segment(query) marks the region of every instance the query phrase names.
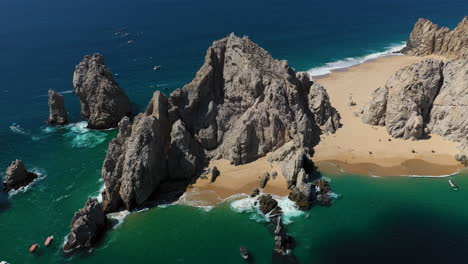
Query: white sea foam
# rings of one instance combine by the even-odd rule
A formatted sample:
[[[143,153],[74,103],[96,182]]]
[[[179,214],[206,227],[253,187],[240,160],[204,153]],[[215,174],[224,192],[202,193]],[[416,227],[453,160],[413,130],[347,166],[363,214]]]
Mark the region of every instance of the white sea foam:
[[[101,131],[91,130],[87,128],[87,122],[85,121],[67,125],[63,128],[69,131],[63,135],[71,140],[72,147],[77,148],[90,147],[94,147],[102,143],[106,140],[107,134]]]
[[[258,201],[256,204],[257,197],[253,197],[253,198],[246,194],[239,194],[230,199],[234,199],[230,204],[231,209],[236,212],[241,213],[246,213],[250,214],[252,219],[258,222],[264,222],[269,221],[268,215],[263,215],[259,209]],[[276,199],[283,212],[283,217],[282,219],[284,224],[292,223],[295,218],[302,216],[306,213],[298,209],[297,205],[286,197],[280,196],[272,195],[274,199]]]
[[[26,186],[20,188],[16,190],[13,190],[9,192],[9,196],[11,197],[17,194],[26,192],[31,188],[39,181],[40,181],[45,178],[46,178],[47,174],[46,174],[45,170],[35,167],[30,170],[30,171],[38,175],[38,177],[31,182],[31,183]]]
[[[130,213],[130,211],[126,210],[122,211],[116,212],[115,213],[111,213],[107,214],[107,218],[112,219],[117,221],[118,222],[114,225],[113,229],[117,229],[118,227],[122,225],[125,219]]]
[[[385,51],[381,52],[372,53],[368,55],[360,57],[353,57],[347,58],[340,60],[326,63],[325,65],[310,69],[308,72],[311,76],[319,76],[331,73],[334,70],[346,68],[360,64],[365,62],[371,60],[381,57],[391,55],[402,55],[398,53],[394,53],[405,47],[405,43],[398,43],[388,46]]]
[[[29,135],[29,133],[24,130],[21,126],[10,126],[10,131],[11,131],[16,134],[23,135]]]

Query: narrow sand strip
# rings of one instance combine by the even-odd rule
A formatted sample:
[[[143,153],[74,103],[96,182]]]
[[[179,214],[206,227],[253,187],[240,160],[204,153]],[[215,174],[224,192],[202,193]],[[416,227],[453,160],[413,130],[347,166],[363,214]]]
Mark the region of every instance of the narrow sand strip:
[[[375,89],[385,84],[390,75],[399,69],[423,60],[425,58],[409,56],[388,56],[352,67],[345,71],[335,72],[317,80],[321,84],[327,88],[333,106],[341,113],[343,127],[334,134],[321,136],[321,142],[315,148],[315,154],[313,159],[322,170],[329,170],[330,166],[325,164],[333,163],[344,170],[354,173],[383,176],[388,175],[445,175],[453,173],[464,167],[453,158],[457,152],[458,143],[450,141],[433,134],[430,139],[414,141],[391,138],[384,127],[372,126],[362,123],[359,116],[355,116],[368,101],[370,93]],[[351,98],[355,102],[355,106],[350,105]]]

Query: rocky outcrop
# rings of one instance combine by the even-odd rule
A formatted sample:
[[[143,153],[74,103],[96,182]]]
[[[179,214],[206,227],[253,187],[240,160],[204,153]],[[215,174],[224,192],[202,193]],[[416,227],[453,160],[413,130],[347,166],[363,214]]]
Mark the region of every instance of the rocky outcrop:
[[[35,179],[39,176],[34,173],[27,171],[27,168],[21,160],[14,160],[11,164],[7,169],[5,175],[4,182],[4,186],[3,188],[6,193],[12,190],[15,190],[28,185]]]
[[[207,52],[204,63],[193,81],[182,88],[175,91],[168,97],[159,92],[155,93],[145,112],[138,115],[132,123],[128,118],[123,118],[119,125],[119,136],[111,142],[102,172],[105,181],[104,206],[106,212],[116,211],[120,206],[128,209],[139,207],[153,195],[162,191],[160,185],[172,182],[189,182],[199,175],[207,165],[210,158],[222,158],[230,160],[234,164],[242,164],[253,161],[291,141],[308,151],[319,141],[319,134],[333,132],[340,126],[339,115],[331,105],[325,89],[312,81],[307,73],[296,73],[286,62],[273,59],[270,54],[247,38],[240,38],[232,34],[227,38],[214,42]]]
[[[267,214],[270,212],[278,206],[278,202],[269,194],[265,194],[261,196],[260,196],[259,200],[258,198],[260,212],[261,211],[263,214]]]
[[[220,177],[220,172],[217,168],[216,166],[212,168],[211,173],[211,183],[215,182],[218,177],[219,175]]]
[[[311,81],[307,73],[297,73],[288,65],[287,61],[279,61],[272,58],[270,54],[247,38],[240,38],[232,34],[227,38],[214,42],[207,52],[205,62],[191,83],[175,91],[170,98],[171,105],[170,116],[180,118],[201,146],[206,150],[210,157],[228,159],[234,164],[244,164],[255,160],[280,147],[295,137],[303,146],[312,147],[319,141],[319,134],[339,128],[339,116],[329,102],[325,90]],[[329,109],[310,108],[309,104],[314,107],[319,106]]]
[[[52,125],[64,125],[68,123],[68,115],[65,107],[64,96],[51,89],[49,89],[48,94],[49,116],[48,123]]]
[[[444,63],[440,61],[429,59],[401,69],[392,75],[384,87],[379,88],[371,94],[370,102],[362,111],[362,120],[367,124],[385,126],[392,137],[407,139],[420,139],[431,133],[437,134],[462,143],[461,152],[456,158],[465,164],[467,150],[466,146],[468,129],[468,60],[455,60]]]
[[[440,27],[427,19],[420,18],[415,25],[406,46],[402,51],[404,53],[410,55],[421,56],[432,55],[430,54],[440,55],[450,59],[468,59],[468,17],[465,17],[456,28],[452,31],[448,28],[444,27]]]
[[[293,237],[288,234],[286,228],[282,222],[282,216],[278,216],[274,218],[275,226],[274,232],[275,238],[275,246],[274,250],[276,254],[285,255],[290,254],[290,252],[294,247],[294,241]]]
[[[265,172],[261,178],[260,181],[260,188],[265,188],[267,184],[270,179],[270,174],[267,172]]]
[[[396,72],[390,77],[385,86],[374,91],[369,105],[365,107],[362,118],[364,122],[374,125],[385,125],[390,135],[396,138],[411,139],[419,139],[423,137],[425,128],[430,118],[430,113],[434,99],[438,93],[443,80],[442,73],[443,62],[436,60],[426,60],[404,68]]]
[[[71,224],[71,231],[67,238],[63,250],[67,252],[89,248],[93,246],[98,242],[105,230],[106,224],[106,216],[103,211],[102,206],[96,199],[89,198],[84,207],[77,212],[75,214]]]
[[[112,72],[104,65],[104,57],[100,54],[95,54],[92,56],[86,55],[84,58],[76,67],[73,78],[73,84],[81,103],[81,113],[82,117],[88,120],[88,127],[94,129],[106,129],[116,127],[119,121],[125,116],[131,114],[131,107],[130,100],[114,79]]]

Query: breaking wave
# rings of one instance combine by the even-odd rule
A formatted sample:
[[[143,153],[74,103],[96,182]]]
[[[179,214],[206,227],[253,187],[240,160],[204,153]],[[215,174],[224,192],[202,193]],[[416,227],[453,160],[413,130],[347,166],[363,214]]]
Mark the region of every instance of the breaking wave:
[[[104,142],[107,138],[107,133],[101,131],[88,129],[86,120],[78,123],[68,124],[69,125],[55,127],[49,126],[43,129],[43,132],[47,134],[55,133],[59,131],[64,131],[66,132],[62,135],[66,138],[70,140],[71,146],[75,148],[94,147]]]
[[[385,51],[380,52],[372,53],[368,55],[359,57],[351,57],[336,61],[326,63],[322,66],[317,67],[311,69],[307,71],[311,76],[318,76],[325,75],[330,73],[334,70],[348,68],[365,62],[371,60],[390,55],[402,55],[399,53],[395,53],[405,47],[405,43],[396,43],[386,47]]]

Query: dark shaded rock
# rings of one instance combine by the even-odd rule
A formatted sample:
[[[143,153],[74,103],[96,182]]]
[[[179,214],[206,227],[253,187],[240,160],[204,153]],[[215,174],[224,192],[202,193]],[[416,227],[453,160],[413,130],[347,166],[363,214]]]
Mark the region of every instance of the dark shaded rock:
[[[271,211],[276,207],[277,207],[278,203],[270,194],[265,194],[259,197],[259,208],[262,213],[265,214],[269,213]]]
[[[215,182],[218,176],[220,176],[220,171],[218,170],[216,166],[212,168],[211,173],[211,182]]]
[[[15,190],[28,185],[35,179],[39,176],[34,173],[28,171],[24,164],[21,160],[14,160],[11,164],[7,169],[5,175],[3,189],[5,192],[9,192],[11,190]]]
[[[273,171],[271,176],[272,176],[273,179],[277,179],[276,178],[278,174],[277,171]]]
[[[68,252],[76,250],[85,249],[92,247],[97,243],[105,231],[106,225],[106,216],[100,203],[95,199],[89,198],[84,207],[77,212],[75,214],[71,224],[71,231],[67,238],[66,242],[63,248],[65,252]]]
[[[92,56],[86,55],[84,58],[76,67],[73,78],[73,84],[81,103],[81,115],[88,120],[88,127],[94,129],[106,129],[116,127],[119,121],[125,116],[131,114],[131,105],[129,99],[123,90],[118,85],[109,69],[104,65],[104,57],[97,53]]]
[[[311,207],[313,202],[313,198],[312,196],[308,196],[302,193],[297,187],[293,187],[288,196],[288,197],[291,201],[295,202],[299,209],[302,210],[307,210]]]
[[[440,27],[427,19],[420,18],[415,25],[406,46],[402,51],[404,54],[419,56],[425,56],[433,54],[445,56],[450,59],[464,59],[468,58],[468,17],[465,16],[458,26],[452,31],[448,28],[444,27]]]
[[[68,123],[68,115],[65,106],[64,99],[63,95],[60,94],[51,89],[49,89],[48,94],[49,116],[48,123],[52,125],[64,125]]]
[[[294,240],[291,236],[287,234],[287,232],[286,228],[282,222],[282,218],[281,215],[280,215],[273,218],[275,222],[276,226],[274,231],[275,239],[275,247],[274,249],[277,254],[284,255],[288,255],[294,247],[295,245]]]
[[[267,184],[270,178],[270,174],[267,172],[265,172],[261,178],[260,181],[260,188],[265,188],[265,187]]]
[[[255,197],[259,195],[260,194],[260,190],[257,188],[253,190],[250,196],[251,197]]]

